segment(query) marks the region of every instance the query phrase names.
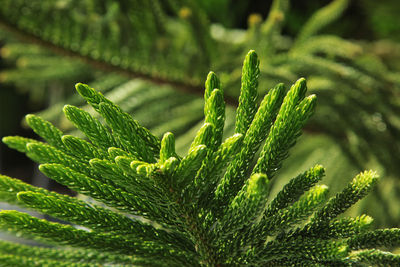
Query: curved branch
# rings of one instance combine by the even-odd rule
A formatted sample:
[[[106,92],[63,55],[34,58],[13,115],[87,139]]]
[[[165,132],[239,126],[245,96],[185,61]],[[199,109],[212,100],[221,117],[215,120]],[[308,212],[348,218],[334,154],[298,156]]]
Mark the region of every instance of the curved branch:
[[[148,74],[122,68],[122,67],[114,65],[104,61],[94,59],[88,56],[83,55],[63,47],[58,46],[48,41],[44,40],[9,23],[0,18],[0,28],[3,29],[12,34],[21,41],[26,42],[33,43],[46,48],[59,55],[66,56],[79,60],[99,70],[107,72],[114,72],[130,78],[138,78],[159,85],[169,85],[181,91],[192,94],[203,95],[204,93],[204,87],[199,83],[194,82],[190,83],[186,83],[181,81],[173,80],[155,76]],[[225,95],[225,101],[232,106],[237,106],[237,101],[235,98]]]

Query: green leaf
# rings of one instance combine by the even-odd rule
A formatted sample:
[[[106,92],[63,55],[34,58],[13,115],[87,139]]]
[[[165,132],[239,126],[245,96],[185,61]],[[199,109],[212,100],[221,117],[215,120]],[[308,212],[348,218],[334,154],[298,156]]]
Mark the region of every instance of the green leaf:
[[[61,139],[63,133],[53,125],[50,122],[46,121],[39,117],[31,114],[25,117],[27,123],[34,131],[34,132],[40,136],[47,142],[51,145],[59,149],[65,149],[65,147]]]
[[[201,166],[203,161],[207,154],[207,149],[204,145],[200,145],[193,148],[186,157],[183,158],[177,168],[176,173],[174,176],[175,181],[172,182],[176,184],[176,189],[180,189],[186,187],[190,183],[194,183],[195,177]]]
[[[325,224],[321,224],[317,226],[313,225],[306,225],[299,233],[300,235],[317,237],[320,236],[326,238],[347,238],[366,231],[371,225],[374,219],[366,215],[362,215],[355,218],[347,218],[335,219],[330,221]]]
[[[352,237],[348,240],[348,244],[350,248],[355,249],[373,248],[378,247],[387,247],[389,248],[400,245],[400,229],[396,228],[390,229],[380,229],[359,234]]]
[[[281,166],[283,161],[288,155],[289,150],[295,143],[297,138],[300,134],[302,128],[314,111],[316,100],[315,94],[304,99],[306,88],[306,84],[305,79],[299,79],[291,88],[285,98],[275,121],[268,136],[256,165],[253,170],[253,173],[266,173],[270,180],[275,173]]]
[[[63,136],[62,137],[62,141],[65,146],[68,150],[69,154],[70,154],[78,158],[84,159],[85,160],[89,160],[93,158],[104,158],[108,157],[108,154],[102,150],[99,149],[95,146],[88,142],[80,138],[69,135],[65,135]]]
[[[76,247],[89,247],[93,249],[97,249],[103,251],[110,251],[128,255],[137,255],[157,258],[161,256],[167,257],[181,257],[183,256],[167,247],[160,246],[150,242],[134,242],[119,235],[103,234],[76,229],[72,226],[49,222],[45,220],[35,218],[25,213],[14,211],[5,210],[0,212],[0,227],[11,232],[20,232],[24,235],[29,236],[41,241],[62,245],[68,245]]]
[[[20,152],[25,153],[27,152],[27,147],[26,147],[28,143],[42,143],[36,140],[22,137],[16,136],[8,136],[2,138],[2,142],[7,145],[7,146]]]
[[[99,120],[98,120],[85,111],[76,107],[70,105],[66,105],[63,109],[65,115],[67,119],[71,121],[79,130],[83,132],[86,136],[93,144],[106,151],[110,147],[116,147],[117,143],[114,138],[106,128],[101,124]]]
[[[17,266],[24,265],[26,259],[30,262],[28,266],[42,266],[49,263],[42,261],[48,259],[54,265],[61,261],[69,264],[68,266],[73,266],[74,262],[90,263],[97,264],[111,263],[124,264],[134,264],[136,260],[134,257],[123,255],[118,255],[105,252],[100,252],[95,250],[81,249],[62,249],[42,247],[23,245],[4,241],[0,241],[0,253],[3,263],[7,263],[7,260],[11,260],[11,266]],[[29,258],[25,259],[25,256]],[[22,256],[22,259],[18,258]]]
[[[317,224],[321,222],[327,221],[336,217],[342,213],[346,210],[352,205],[362,198],[369,192],[370,192],[377,182],[379,177],[376,172],[370,171],[365,171],[355,177],[352,181],[342,192],[331,198],[325,206],[313,216],[311,224]]]
[[[309,189],[316,183],[321,180],[325,173],[325,169],[320,165],[316,165],[316,166],[305,172],[290,180],[277,195],[268,206],[265,212],[263,217],[264,219],[272,216],[276,214],[280,210],[285,208],[289,206],[300,197],[303,193]]]
[[[307,218],[326,200],[327,193],[328,193],[327,186],[322,185],[318,185],[308,191],[304,194],[300,199],[288,207],[284,209],[279,210],[277,214],[263,221],[264,226],[261,235],[272,235],[279,231],[284,230],[294,224],[298,223]]]
[[[213,141],[215,134],[215,132],[213,124],[209,123],[204,123],[198,132],[197,132],[195,137],[193,141],[190,146],[189,151],[193,149],[195,147],[200,145],[204,145],[207,147],[209,147],[213,145]]]
[[[85,201],[52,192],[26,184],[6,176],[0,176],[0,200],[16,204],[65,221],[66,225],[42,220],[17,211],[0,211],[0,227],[18,235],[54,245],[77,247],[82,249],[27,247],[23,245],[10,246],[0,241],[0,255],[3,265],[56,266],[114,265],[167,266],[328,266],[371,264],[398,264],[398,255],[370,249],[378,247],[400,246],[398,228],[367,231],[373,219],[365,215],[357,217],[337,217],[371,190],[377,181],[377,175],[372,171],[361,173],[340,193],[323,204],[327,195],[327,186],[317,184],[326,171],[318,165],[290,180],[269,203],[269,187],[272,179],[300,135],[302,128],[313,112],[315,105],[315,95],[307,96],[305,79],[299,79],[285,95],[284,85],[279,84],[265,96],[257,110],[257,77],[260,73],[258,60],[254,51],[249,51],[242,70],[242,88],[235,124],[229,118],[225,127],[225,106],[220,81],[214,73],[209,73],[205,86],[204,123],[198,131],[186,134],[183,143],[190,147],[187,155],[180,157],[175,153],[175,137],[165,128],[172,126],[168,121],[157,127],[159,134],[165,133],[161,141],[119,107],[87,85],[77,84],[77,90],[103,119],[98,120],[95,115],[73,106],[66,106],[64,110],[68,118],[87,136],[88,140],[66,135],[47,122],[35,116],[28,116],[27,121],[48,143],[17,137],[5,137],[4,142],[43,164],[38,168],[52,179],[87,197]],[[185,113],[184,117],[173,117],[173,126],[183,126],[202,104],[196,100],[188,102],[173,112]],[[270,39],[280,25],[279,21],[272,21],[273,13],[263,26],[253,25],[253,33]],[[118,91],[119,101],[136,90],[150,99],[161,99],[174,94],[161,93],[154,98],[155,90],[128,88],[124,85]],[[182,19],[191,21],[201,18],[190,1],[182,11]],[[106,1],[104,5],[109,15],[118,14],[119,3]],[[287,73],[284,58],[279,69],[273,72],[269,66],[264,71],[278,76]],[[288,2],[278,0],[273,3],[273,11],[284,12]],[[150,102],[130,105],[130,98],[120,102],[124,106],[136,109]],[[162,108],[147,110],[138,117],[145,119],[158,109],[156,117]],[[222,141],[224,126],[226,131],[236,133]],[[176,11],[183,3],[169,1]],[[6,0],[3,7],[21,3]],[[291,60],[302,57],[292,53]],[[157,1],[148,5],[160,7]],[[201,43],[207,51],[207,40]],[[232,115],[234,109],[227,109],[228,115]],[[310,64],[306,59],[297,64]],[[354,97],[355,105],[363,104]],[[261,153],[256,162],[257,151]],[[187,138],[193,134],[194,140]]]
[[[75,157],[69,155],[65,153],[61,150],[59,150],[47,144],[43,143],[33,142],[35,143],[27,143],[27,150],[26,155],[33,160],[37,162],[42,164],[47,163],[54,163],[61,164],[65,166],[69,166],[72,169],[83,173],[96,179],[101,179],[101,177],[94,174],[90,167],[88,163],[81,160]]]
[[[126,151],[122,149],[114,147],[110,147],[109,149],[108,147],[108,153],[112,159],[114,159],[119,156],[133,157],[133,155]]]
[[[5,254],[0,254],[0,260],[4,266],[29,266],[36,267],[47,266],[74,267],[98,267],[99,265],[98,264],[84,263],[79,263],[67,261],[65,261],[58,259],[47,259],[25,256],[21,256]]]
[[[171,157],[177,157],[177,155],[175,151],[175,139],[173,134],[168,132],[169,133],[165,133],[163,137],[161,142],[160,157],[160,163],[162,163],[164,162]]]
[[[286,257],[295,257],[302,258],[306,260],[312,260],[317,258],[321,261],[341,259],[348,255],[348,248],[346,244],[340,241],[324,240],[313,238],[307,239],[298,238],[282,241],[271,241],[262,246],[251,249],[246,258],[248,264],[267,264],[269,261],[279,259]]]
[[[367,264],[374,266],[395,266],[400,265],[400,256],[397,254],[389,253],[391,252],[381,251],[376,249],[372,249],[370,250],[365,250],[353,253],[352,253],[351,257],[355,262],[359,262]]]
[[[31,192],[19,192],[17,196],[26,206],[54,217],[96,230],[96,232],[109,233],[123,235],[127,238],[134,240],[152,241],[161,244],[165,243],[183,250],[190,247],[190,243],[181,236],[176,234],[172,234],[160,229],[156,229],[152,226],[144,223],[139,220],[131,219],[118,213],[93,205],[89,206],[84,202],[67,196],[59,195],[48,196],[44,194]],[[179,238],[180,242],[176,242]]]
[[[213,72],[209,72],[205,83],[205,88],[204,99],[206,103],[207,101],[211,95],[211,94],[214,90],[215,89],[222,89],[221,86],[220,81],[216,74]]]
[[[159,150],[159,141],[153,145],[147,140],[147,136],[143,138],[139,133],[141,128],[144,129],[144,128],[138,125],[137,121],[133,120],[130,115],[126,113],[122,113],[118,108],[105,102],[99,103],[99,110],[100,114],[104,117],[107,123],[110,127],[117,138],[122,147],[132,154],[136,156],[140,159],[143,159],[150,162],[155,162],[155,157],[158,156]]]
[[[224,141],[219,148],[218,151],[214,152],[212,155],[213,160],[208,162],[210,164],[204,164],[199,171],[195,179],[195,187],[192,191],[192,197],[198,196],[198,202],[200,206],[205,208],[209,208],[209,205],[213,203],[214,191],[217,185],[229,164],[239,150],[243,140],[243,134],[235,134]]]
[[[205,104],[204,110],[205,118],[205,123],[210,123],[215,127],[214,130],[213,143],[209,148],[211,152],[217,150],[222,141],[222,137],[225,120],[225,104],[222,91],[219,89],[214,89],[211,93]]]
[[[0,200],[2,201],[6,201],[13,204],[21,205],[24,204],[20,202],[17,198],[17,194],[20,192],[25,191],[29,191],[33,192],[42,193],[46,195],[55,195],[56,193],[47,190],[39,187],[33,186],[27,183],[22,182],[21,180],[12,178],[4,175],[0,175]]]
[[[236,154],[229,166],[223,178],[219,183],[215,193],[215,198],[219,200],[219,204],[215,206],[224,205],[231,200],[240,189],[246,178],[252,161],[262,142],[264,141],[267,134],[276,115],[276,113],[282,102],[285,89],[283,85],[279,84],[266,95],[261,103],[259,108],[244,138],[240,153]]]
[[[319,31],[321,29],[337,19],[342,14],[349,4],[349,0],[336,0],[331,2],[326,6],[316,11],[308,20],[302,28],[297,38],[296,42],[300,43]]]
[[[239,105],[237,111],[236,118],[235,133],[247,134],[246,133],[254,117],[257,110],[257,97],[258,77],[260,72],[259,65],[259,60],[257,55],[253,49],[247,55],[244,61],[243,65],[241,81],[241,93],[239,99]]]
[[[269,186],[269,181],[264,174],[253,174],[250,178],[230,204],[224,213],[224,217],[217,224],[214,231],[219,236],[219,240],[223,243],[223,236],[231,235],[233,233],[243,228],[246,228],[249,224],[253,223],[265,207],[268,196]]]
[[[120,142],[129,148],[132,146],[139,146],[143,143],[149,146],[148,149],[154,153],[159,153],[160,147],[160,141],[145,128],[139,125],[137,121],[133,120],[131,116],[123,111],[100,93],[86,85],[79,83],[75,86],[79,94],[86,99],[89,104],[104,117],[111,128],[116,132]],[[134,143],[130,144],[122,138],[127,138]],[[148,152],[145,149],[142,153]]]
[[[66,186],[83,194],[86,194],[113,207],[136,214],[146,213],[142,206],[142,202],[139,198],[120,189],[103,183],[88,177],[81,173],[59,164],[43,164],[39,166],[40,171],[49,177]]]

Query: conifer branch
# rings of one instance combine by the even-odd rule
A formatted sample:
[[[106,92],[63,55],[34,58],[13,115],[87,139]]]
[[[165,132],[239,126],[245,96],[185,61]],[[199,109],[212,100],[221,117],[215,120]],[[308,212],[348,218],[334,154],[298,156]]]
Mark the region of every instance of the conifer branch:
[[[94,59],[87,55],[82,55],[82,54],[52,43],[25,31],[1,19],[0,20],[0,27],[12,33],[24,42],[34,43],[46,48],[57,54],[77,59],[97,69],[107,72],[119,73],[129,78],[139,78],[160,85],[169,85],[184,92],[195,93],[201,95],[203,92],[199,82],[197,81],[184,82],[177,80],[170,79],[162,77],[157,77],[156,75],[143,73],[124,68],[118,65],[114,65],[99,59]],[[227,102],[232,103],[237,102],[232,98],[227,98]]]
[[[311,17],[302,28],[296,41],[296,42],[301,43],[301,42],[317,32],[322,28],[334,21],[339,17],[349,4],[349,0],[337,0],[333,1],[323,8],[320,9],[311,16]]]
[[[400,242],[400,229],[396,228],[391,229],[380,229],[360,234],[353,237],[349,239],[348,243],[351,248],[356,249],[372,248],[377,246],[391,247],[398,246]]]
[[[349,218],[335,219],[326,224],[322,224],[317,227],[309,224],[300,231],[294,233],[306,236],[313,236],[315,237],[322,236],[325,238],[346,238],[363,232],[367,230],[372,225],[373,219],[367,215],[363,215],[355,218]]]
[[[1,254],[0,255],[0,260],[4,266],[29,266],[36,267],[47,266],[74,267],[99,267],[100,265],[99,264],[91,263],[81,263],[66,261],[59,260],[45,259],[33,257],[19,255]]]
[[[178,261],[183,260],[186,256],[175,252],[167,246],[161,246],[155,243],[149,241],[141,242],[129,240],[120,235],[116,235],[102,234],[76,229],[72,226],[49,222],[45,220],[38,219],[27,214],[16,211],[0,211],[0,226],[11,232],[20,232],[35,239],[47,242],[64,245],[69,245],[79,247],[88,247],[99,250],[119,253],[127,255],[148,256],[156,258],[161,257],[173,258]]]
[[[117,255],[105,252],[99,252],[95,250],[79,249],[60,249],[41,247],[36,247],[3,241],[0,241],[0,255],[4,255],[8,258],[19,256],[23,257],[27,255],[32,258],[32,264],[36,264],[41,267],[42,262],[34,263],[41,259],[45,259],[54,260],[54,265],[59,261],[69,261],[71,265],[75,261],[98,264],[110,263],[123,264],[134,264],[136,260],[134,257],[123,255]]]
[[[399,265],[400,263],[400,257],[399,255],[388,252],[381,251],[376,249],[372,249],[370,250],[363,250],[359,252],[357,252],[352,255],[351,254],[351,259],[353,259],[357,262],[361,262],[367,264],[371,264],[377,266],[382,266]]]
[[[297,201],[299,197],[316,183],[321,180],[325,173],[325,169],[320,165],[316,165],[316,166],[292,179],[283,188],[278,194],[271,202],[265,212],[263,218],[267,218],[273,216],[276,212],[289,206],[295,201]]]
[[[227,197],[231,197],[233,196],[224,195],[226,191],[229,191],[229,187],[234,187],[233,194],[242,185],[248,171],[249,165],[253,159],[254,156],[269,130],[274,119],[277,111],[282,102],[284,93],[284,85],[278,85],[265,96],[254,118],[252,123],[247,131],[243,141],[243,146],[232,162],[229,166],[222,180],[221,180],[215,193],[217,200],[221,194],[221,203],[225,203],[227,201]]]
[[[31,248],[21,245],[10,245],[0,242],[0,259],[9,264],[91,266],[120,263],[128,261],[127,265],[175,266],[218,266],[243,265],[260,266],[281,265],[332,266],[382,262],[393,265],[399,262],[399,256],[373,248],[400,246],[398,228],[368,231],[373,219],[368,216],[336,218],[368,193],[377,182],[378,176],[373,170],[361,173],[340,193],[325,202],[328,188],[324,185],[315,185],[324,175],[325,169],[319,164],[294,178],[268,203],[270,181],[296,141],[304,125],[313,112],[315,104],[315,96],[306,96],[305,79],[298,80],[285,95],[284,85],[279,84],[266,95],[258,108],[255,100],[257,83],[258,63],[255,51],[250,51],[243,68],[244,74],[240,104],[237,112],[234,134],[222,141],[226,109],[218,77],[213,73],[208,74],[205,93],[204,123],[197,132],[186,155],[180,156],[176,152],[174,135],[167,131],[160,140],[111,101],[87,85],[77,84],[76,89],[87,102],[104,118],[106,125],[86,111],[72,106],[64,107],[65,115],[87,136],[88,140],[66,135],[45,120],[35,116],[27,116],[28,123],[47,143],[19,137],[6,137],[2,140],[11,147],[23,152],[41,164],[39,170],[52,179],[99,202],[94,204],[32,186],[6,176],[0,176],[0,200],[5,200],[87,228],[83,230],[72,226],[41,220],[19,211],[0,211],[0,225],[4,230],[58,246],[70,246],[82,248],[70,250]],[[252,161],[264,140],[264,146],[253,169]],[[77,257],[93,249],[96,254]]]
[[[259,60],[255,51],[250,51],[247,55],[243,64],[241,86],[242,86],[241,91],[237,113],[235,131],[237,133],[245,134],[247,131],[252,121],[257,110],[257,105],[256,103],[257,99],[258,77],[260,72],[259,65]]]
[[[49,144],[54,147],[58,149],[65,149],[64,143],[62,142],[61,138],[63,134],[62,132],[49,122],[44,120],[41,118],[37,116],[33,115],[30,114],[25,117],[25,119],[27,123],[34,131],[37,134],[41,137]]]
[[[106,151],[110,147],[117,147],[117,142],[114,138],[105,127],[101,124],[99,120],[93,117],[87,112],[74,106],[66,105],[63,110],[65,115],[78,129],[84,133],[89,140],[100,148]]]
[[[360,199],[364,197],[376,184],[378,180],[378,176],[376,172],[370,171],[365,171],[355,177],[351,183],[340,193],[334,197],[330,199],[326,205],[319,211],[315,214],[312,220],[312,223],[317,223],[322,221],[326,221],[332,219],[336,217],[343,212],[349,207]]]
[[[162,230],[156,230],[153,226],[145,224],[138,220],[131,219],[118,213],[96,206],[89,206],[84,202],[71,197],[61,196],[47,196],[41,193],[35,193],[29,192],[21,192],[17,194],[18,198],[25,206],[60,219],[74,223],[100,232],[124,235],[129,239],[138,240],[152,241],[156,243],[163,242],[172,246],[178,245],[178,248],[184,250],[190,250],[191,244],[184,238],[176,234],[171,234]]]
[[[67,186],[76,191],[90,196],[100,201],[104,201],[106,204],[119,209],[122,211],[127,211],[136,214],[136,212],[143,215],[146,214],[141,205],[141,200],[137,197],[122,190],[100,182],[90,178],[65,166],[57,164],[42,164],[38,169],[45,174],[58,182]]]
[[[271,179],[276,171],[281,167],[281,163],[288,155],[288,151],[296,143],[296,138],[301,134],[300,130],[313,113],[315,106],[316,97],[312,95],[304,99],[306,90],[305,79],[300,79],[292,87],[289,91],[284,100],[283,103],[269,134],[256,165],[253,170],[253,173],[265,173]]]

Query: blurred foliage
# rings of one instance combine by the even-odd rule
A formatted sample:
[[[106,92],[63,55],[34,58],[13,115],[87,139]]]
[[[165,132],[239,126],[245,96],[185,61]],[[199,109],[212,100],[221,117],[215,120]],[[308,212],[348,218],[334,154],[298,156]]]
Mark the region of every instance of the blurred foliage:
[[[258,93],[263,94],[279,82],[290,84],[302,76],[308,78],[310,91],[318,95],[318,110],[306,128],[306,133],[291,155],[291,168],[283,168],[278,174],[284,184],[293,173],[315,163],[323,163],[328,170],[327,176],[331,188],[344,183],[354,174],[367,168],[376,168],[384,179],[370,199],[369,204],[359,208],[375,217],[377,224],[395,226],[400,220],[400,214],[396,208],[400,200],[400,167],[399,163],[400,147],[399,93],[400,85],[400,45],[391,24],[390,18],[395,19],[396,1],[389,1],[382,5],[369,0],[351,1],[346,0],[324,1],[246,1],[222,0],[216,1],[184,0],[132,1],[65,0],[51,1],[6,0],[0,8],[0,24],[4,30],[0,32],[0,37],[5,43],[0,52],[8,68],[0,72],[0,82],[29,93],[33,102],[45,101],[49,108],[38,113],[68,133],[72,128],[59,112],[66,102],[88,109],[78,98],[69,95],[76,81],[88,83],[103,93],[159,136],[170,129],[177,135],[177,152],[186,150],[202,118],[203,101],[198,96],[204,90],[201,82],[210,68],[221,77],[228,103],[226,134],[232,134],[235,100],[239,93],[242,57],[250,49],[256,49],[262,61]],[[392,40],[366,41],[374,37],[387,38]]]
[[[374,38],[381,38],[390,39],[396,41],[400,41],[400,21],[399,17],[400,11],[400,6],[398,1],[394,0],[387,0],[383,3],[378,1],[368,0],[360,0],[359,6],[367,15],[368,24],[374,34]]]

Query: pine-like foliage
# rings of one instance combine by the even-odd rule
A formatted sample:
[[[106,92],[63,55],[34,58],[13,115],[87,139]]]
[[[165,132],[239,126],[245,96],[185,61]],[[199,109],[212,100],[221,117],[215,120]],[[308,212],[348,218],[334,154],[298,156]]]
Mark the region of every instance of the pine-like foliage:
[[[197,8],[194,0],[162,0],[146,1],[136,0],[132,1],[112,0],[103,1],[95,0],[81,1],[77,0],[67,1],[47,1],[4,0],[0,6],[0,24],[7,29],[23,35],[29,39],[68,55],[73,55],[104,69],[109,70],[118,70],[130,73],[143,78],[150,77],[162,81],[166,79],[179,83],[184,82],[188,84],[199,83],[200,75],[205,72],[212,54],[210,34],[208,30],[208,23],[202,9]],[[192,61],[197,62],[196,66],[190,66]]]
[[[37,43],[64,56],[73,56],[109,72],[114,70],[135,77],[147,78],[157,83],[167,83],[194,92],[201,91],[201,77],[211,68],[219,72],[224,85],[226,98],[234,102],[240,80],[242,56],[250,49],[258,50],[264,63],[260,68],[261,93],[265,93],[264,88],[271,88],[278,82],[292,83],[297,77],[306,77],[312,90],[318,90],[320,111],[310,122],[311,131],[326,134],[338,145],[349,161],[360,170],[372,163],[385,170],[385,175],[395,183],[400,171],[397,156],[400,151],[399,137],[400,131],[397,115],[400,109],[397,97],[400,84],[398,67],[393,69],[385,58],[398,58],[399,49],[386,44],[384,48],[370,43],[350,40],[322,32],[324,28],[337,20],[349,4],[350,0],[334,0],[314,13],[300,29],[296,36],[286,36],[282,31],[290,12],[290,0],[273,0],[269,14],[264,21],[259,15],[250,15],[248,30],[232,29],[210,24],[207,19],[214,16],[209,11],[215,9],[224,17],[234,17],[230,10],[221,8],[229,6],[229,1],[172,0],[142,1],[57,0],[47,1],[5,0],[0,6],[0,26],[29,41]],[[107,81],[107,75],[95,75],[86,66],[44,53],[38,53],[7,41],[3,53],[8,60],[15,61],[17,69],[4,71],[0,76],[0,80],[39,90],[43,97],[43,89],[48,83],[52,93],[60,98],[60,87],[85,77],[85,82],[96,88],[111,90],[120,88],[113,78]],[[194,105],[181,105],[180,110],[189,109],[181,120],[174,118],[173,124],[183,132],[200,121],[198,100]],[[374,192],[378,199],[383,199],[389,207],[398,189],[388,185],[391,189],[390,198],[386,198],[387,192],[378,191]],[[159,103],[159,98],[137,92],[128,96],[145,101]],[[46,118],[60,126],[59,116],[52,110]],[[400,214],[392,211],[387,221],[399,221]],[[164,118],[156,122],[153,115],[153,125],[163,131]],[[136,113],[139,108],[135,106],[124,109],[129,113]],[[237,8],[247,1],[231,1]],[[374,50],[387,50],[389,55],[383,56]],[[144,105],[144,114],[148,105]],[[148,120],[152,116],[143,116]]]
[[[225,88],[225,97],[235,103],[240,80],[242,56],[250,49],[258,50],[264,63],[260,69],[261,92],[279,82],[291,83],[298,77],[306,77],[312,90],[318,90],[320,112],[310,121],[309,129],[325,134],[335,141],[349,161],[360,170],[372,163],[383,169],[395,184],[400,173],[398,158],[389,155],[397,155],[400,151],[399,137],[400,131],[397,115],[400,109],[397,96],[400,85],[398,68],[391,67],[375,50],[389,50],[380,48],[373,49],[373,44],[345,39],[331,34],[321,33],[324,28],[337,20],[349,4],[350,0],[334,0],[314,13],[300,29],[296,36],[286,36],[281,32],[290,13],[290,0],[273,0],[269,14],[264,21],[259,15],[250,15],[248,30],[231,29],[209,23],[210,10],[215,9],[224,17],[234,17],[229,10],[220,7],[229,6],[229,1],[172,0],[142,1],[56,0],[48,1],[4,0],[0,6],[0,26],[30,41],[51,49],[64,56],[73,56],[109,72],[114,71],[172,85],[194,92],[201,91],[201,77],[211,68],[219,72]],[[32,53],[32,49],[22,49],[7,43],[4,49],[8,59],[13,61],[13,55],[19,57],[16,61],[17,69],[3,72],[0,76],[0,81],[6,81],[29,88],[36,87],[43,97],[43,85],[52,84],[54,94],[60,98],[60,86],[80,79],[86,73],[92,73],[83,79],[88,83],[97,78],[92,87],[111,90],[119,87],[112,78],[105,87],[105,75],[94,75],[86,66],[57,57]],[[183,132],[200,121],[198,100],[195,105],[181,106],[180,110],[189,109],[181,120],[175,119],[172,123]],[[391,185],[390,200],[382,190],[374,192],[378,199],[383,199],[389,207],[398,190]],[[159,98],[137,92],[129,97],[158,103]],[[386,220],[392,223],[400,219],[400,214],[392,211]],[[46,111],[47,118],[59,126],[59,116]],[[398,49],[390,49],[389,58],[395,58],[400,54]],[[165,130],[162,117],[157,123],[153,118],[155,127]],[[125,108],[127,113],[136,112],[139,106]],[[248,1],[231,1],[231,5],[239,6]],[[350,113],[354,116],[345,116]]]
[[[39,219],[22,212],[5,210],[0,212],[0,225],[3,230],[55,246],[49,248],[33,247],[5,242],[0,243],[1,266],[111,266],[115,265],[156,266],[232,266],[239,265],[262,266],[355,266],[374,264],[400,264],[400,256],[377,248],[398,246],[400,242],[400,229],[367,230],[373,219],[366,215],[353,218],[338,216],[368,193],[377,182],[378,176],[373,170],[360,173],[337,195],[327,199],[327,186],[317,184],[324,175],[324,167],[317,165],[293,178],[275,197],[268,194],[271,181],[301,133],[301,129],[313,113],[316,102],[315,95],[306,96],[306,79],[300,79],[286,91],[284,84],[279,84],[270,90],[258,105],[256,89],[259,72],[259,61],[254,51],[250,51],[244,62],[241,91],[236,117],[235,134],[223,140],[225,106],[220,81],[214,73],[210,71],[205,84],[204,124],[198,131],[185,156],[176,154],[174,135],[167,131],[161,141],[119,107],[89,86],[80,83],[76,85],[77,91],[103,119],[98,120],[85,110],[69,105],[64,107],[65,116],[85,135],[84,139],[64,134],[50,123],[34,115],[27,115],[26,122],[45,142],[14,136],[2,138],[8,146],[22,152],[40,164],[40,171],[60,183],[97,201],[88,202],[29,185],[7,176],[0,176],[0,199],[52,216],[71,224],[62,224]]]

